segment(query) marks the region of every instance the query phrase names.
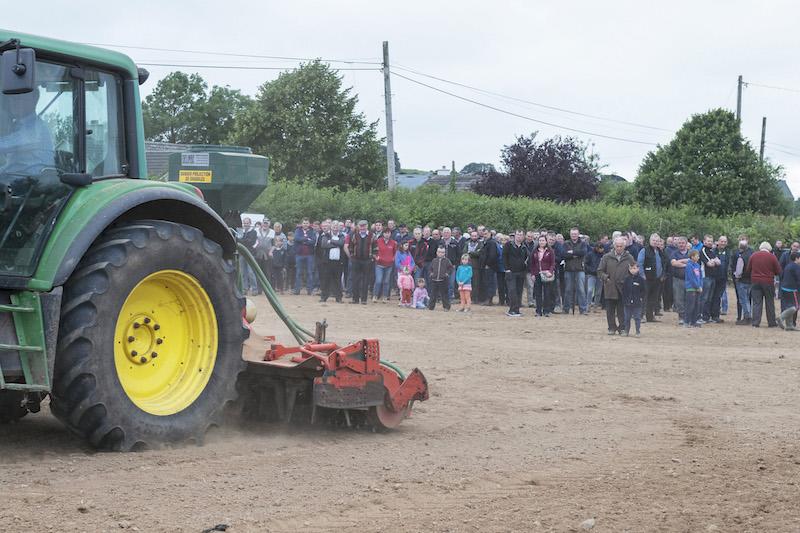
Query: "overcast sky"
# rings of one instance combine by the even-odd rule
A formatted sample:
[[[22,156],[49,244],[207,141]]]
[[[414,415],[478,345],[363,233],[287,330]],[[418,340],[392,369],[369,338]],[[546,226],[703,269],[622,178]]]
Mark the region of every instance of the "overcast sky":
[[[280,56],[380,61],[382,40],[389,41],[393,65],[515,98],[602,118],[589,118],[486,94],[398,69],[399,73],[453,93],[530,118],[592,133],[575,133],[495,111],[436,92],[393,75],[395,146],[404,167],[435,169],[455,160],[457,169],[472,161],[498,163],[501,146],[512,143],[516,136],[538,130],[541,137],[573,134],[592,145],[606,169],[632,180],[651,143],[666,143],[689,115],[717,107],[735,109],[737,75],[743,75],[745,82],[791,89],[783,90],[748,85],[743,96],[743,132],[758,150],[762,115],[768,117],[766,157],[784,166],[794,194],[800,196],[800,70],[799,3],[789,1],[667,2],[622,1],[514,2],[408,0],[404,2],[357,1],[313,2],[237,1],[58,1],[47,1],[46,13],[29,2],[12,2],[4,7],[4,26],[21,31],[84,42]],[[345,83],[359,95],[361,109],[370,120],[380,120],[380,132],[384,134],[383,81],[379,70],[342,71]],[[220,65],[291,67],[297,62],[125,49],[136,61]],[[276,78],[279,71],[184,68],[201,74],[210,84],[229,85],[253,96],[261,82]],[[144,90],[145,94],[173,68],[149,66],[152,75]],[[604,138],[599,135],[622,138],[639,143]],[[349,67],[368,68],[372,65],[354,64]]]

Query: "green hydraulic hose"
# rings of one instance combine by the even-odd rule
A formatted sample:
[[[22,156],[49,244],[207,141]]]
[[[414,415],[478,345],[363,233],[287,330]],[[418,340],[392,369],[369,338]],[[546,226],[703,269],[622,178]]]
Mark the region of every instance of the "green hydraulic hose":
[[[239,242],[237,249],[254,272],[265,293],[266,297],[280,319],[282,320],[299,344],[303,344],[313,339],[314,335],[291,318],[283,307],[278,297],[263,271],[249,250]],[[391,369],[398,374],[401,380],[405,380],[405,374],[398,367],[391,363],[381,360],[380,364]]]
[[[269,302],[278,316],[284,323],[297,341],[302,344],[312,339],[314,335],[309,331],[304,328],[291,318],[283,307],[277,295],[262,270],[253,256],[247,248],[241,244],[237,244],[237,249],[247,263],[253,270],[259,283],[262,287]]]
[[[401,381],[405,381],[405,374],[395,365],[391,363],[381,360],[380,364],[387,367],[391,369],[397,373]]]
[[[397,373],[401,381],[405,380],[405,375],[402,370],[395,365],[386,361],[382,360],[378,363],[392,370]],[[360,355],[359,359],[363,361],[365,360],[365,355]]]
[[[301,326],[288,316],[272,286],[271,285],[255,259],[247,248],[239,243],[239,251],[253,270],[269,301],[277,313],[287,324],[290,328],[295,329],[313,338],[312,333]]]

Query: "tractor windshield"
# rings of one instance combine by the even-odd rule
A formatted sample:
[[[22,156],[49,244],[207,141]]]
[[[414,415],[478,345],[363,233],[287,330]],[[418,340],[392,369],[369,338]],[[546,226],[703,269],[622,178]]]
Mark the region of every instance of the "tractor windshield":
[[[33,275],[42,249],[59,213],[74,189],[60,180],[64,173],[88,173],[95,177],[124,174],[121,99],[120,83],[117,76],[109,73],[46,61],[36,61],[36,86],[32,92],[23,94],[0,94],[0,286],[9,286],[9,278],[25,278]]]

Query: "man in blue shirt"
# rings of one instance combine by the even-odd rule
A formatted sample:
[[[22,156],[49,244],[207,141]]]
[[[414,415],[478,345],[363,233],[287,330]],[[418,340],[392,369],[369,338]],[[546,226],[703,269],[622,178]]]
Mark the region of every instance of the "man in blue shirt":
[[[55,168],[55,153],[52,138],[48,126],[36,113],[36,107],[39,97],[38,89],[29,93],[0,96],[8,112],[0,113],[0,120],[3,124],[0,129],[8,132],[0,138],[0,154],[5,160],[0,169],[0,174],[13,174],[21,176],[38,176],[45,168]]]

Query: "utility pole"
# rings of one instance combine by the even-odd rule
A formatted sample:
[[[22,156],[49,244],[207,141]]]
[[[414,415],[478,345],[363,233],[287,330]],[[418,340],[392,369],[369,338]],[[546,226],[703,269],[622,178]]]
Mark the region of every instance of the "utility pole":
[[[763,162],[765,145],[765,136],[767,117],[763,117],[762,120],[761,141],[760,142],[760,161]]]
[[[737,121],[741,124],[741,111],[742,99],[743,79],[742,75],[738,75],[737,94],[737,102],[736,117]]]
[[[388,41],[383,41],[383,69],[384,81],[385,103],[386,142],[387,173],[389,190],[394,190],[396,186],[394,147],[391,99],[390,72],[389,53],[389,45]]]

